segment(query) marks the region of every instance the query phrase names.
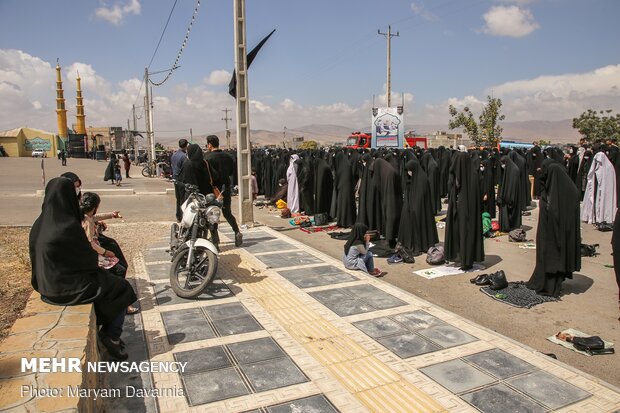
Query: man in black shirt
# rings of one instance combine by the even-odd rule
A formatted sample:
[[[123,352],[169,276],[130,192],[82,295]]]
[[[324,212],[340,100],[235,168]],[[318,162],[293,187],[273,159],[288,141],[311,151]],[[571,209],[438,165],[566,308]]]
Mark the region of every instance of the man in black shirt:
[[[185,139],[179,139],[179,149],[171,156],[172,177],[175,182],[176,212],[176,216],[177,222],[180,222],[182,218],[182,212],[180,208],[183,201],[183,196],[184,188],[180,184],[176,182],[179,176],[183,162],[187,159],[187,151],[188,141]]]
[[[208,151],[204,159],[209,163],[211,168],[215,171],[219,177],[219,181],[222,186],[221,190],[223,199],[222,213],[232,228],[235,233],[235,245],[239,248],[242,244],[242,235],[239,230],[236,220],[231,211],[231,185],[230,178],[234,173],[234,164],[233,160],[230,156],[219,149],[219,137],[210,134],[207,138],[207,147]]]

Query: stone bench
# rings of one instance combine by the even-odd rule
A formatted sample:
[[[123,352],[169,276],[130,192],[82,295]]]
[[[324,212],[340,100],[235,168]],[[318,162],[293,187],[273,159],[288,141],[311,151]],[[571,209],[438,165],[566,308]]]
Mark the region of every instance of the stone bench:
[[[75,306],[55,306],[44,303],[37,292],[32,292],[23,313],[23,317],[16,320],[9,335],[0,344],[0,411],[7,409],[12,412],[71,412],[98,412],[102,410],[103,399],[93,400],[89,398],[67,395],[66,387],[103,388],[105,379],[104,374],[88,373],[84,366],[88,362],[101,361],[97,345],[97,334],[95,313],[92,304]],[[82,372],[63,372],[37,373],[21,371],[21,358],[31,359],[40,357],[59,358],[77,358],[81,360]],[[64,389],[62,397],[34,397],[26,391],[22,396],[22,386],[30,386],[34,389]]]

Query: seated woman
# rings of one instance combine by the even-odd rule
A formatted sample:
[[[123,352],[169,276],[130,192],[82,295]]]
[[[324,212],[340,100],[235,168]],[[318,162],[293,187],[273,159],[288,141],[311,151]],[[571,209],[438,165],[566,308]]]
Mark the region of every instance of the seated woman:
[[[81,216],[74,183],[69,178],[59,177],[49,181],[46,190],[41,213],[33,225],[29,237],[29,252],[32,265],[32,274],[31,283],[34,289],[40,293],[43,301],[51,305],[69,306],[93,303],[97,318],[97,324],[101,326],[100,334],[102,343],[114,358],[124,360],[129,356],[123,350],[120,338],[127,306],[137,299],[132,287],[125,279],[113,275],[99,267],[97,254],[92,248],[81,225]]]
[[[372,253],[369,250],[370,235],[367,234],[368,228],[365,224],[360,223],[356,223],[352,228],[350,235],[344,247],[343,263],[346,269],[360,270],[376,277],[381,276],[381,271],[377,268],[374,267],[374,261]]]
[[[82,222],[82,226],[93,249],[97,252],[100,266],[115,275],[120,277],[125,278],[127,270],[127,263],[123,255],[118,256],[114,250],[106,248],[100,241],[99,228],[99,224],[105,225],[103,221],[104,219],[120,218],[120,212],[105,213],[97,214],[98,208],[100,204],[100,198],[97,193],[87,192],[83,194],[80,204],[80,211],[83,216]],[[140,311],[136,308],[128,305],[127,314],[134,314]],[[107,242],[111,241],[120,250],[117,243],[112,238],[104,237],[108,240]]]

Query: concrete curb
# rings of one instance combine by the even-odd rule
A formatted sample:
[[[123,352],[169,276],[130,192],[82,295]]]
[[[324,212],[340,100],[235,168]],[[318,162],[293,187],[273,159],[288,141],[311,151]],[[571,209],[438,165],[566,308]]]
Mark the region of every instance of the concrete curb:
[[[136,191],[135,189],[125,188],[114,188],[116,189],[109,188],[104,189],[82,189],[82,193],[87,192],[94,192],[102,196],[116,196],[139,195],[163,195],[174,194],[174,189],[170,190],[168,187],[165,191]],[[45,193],[45,190],[36,190],[34,197],[44,197]],[[19,196],[25,196],[24,194]]]

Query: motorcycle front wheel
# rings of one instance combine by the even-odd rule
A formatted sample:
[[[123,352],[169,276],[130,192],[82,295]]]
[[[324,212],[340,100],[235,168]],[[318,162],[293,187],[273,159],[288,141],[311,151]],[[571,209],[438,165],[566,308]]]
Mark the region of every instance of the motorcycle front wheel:
[[[187,260],[189,252],[189,248],[184,248],[177,253],[172,262],[170,273],[170,283],[172,288],[176,295],[182,298],[194,298],[200,295],[214,279],[217,269],[218,262],[216,254],[204,247],[197,246],[194,248],[193,261],[187,269]]]

